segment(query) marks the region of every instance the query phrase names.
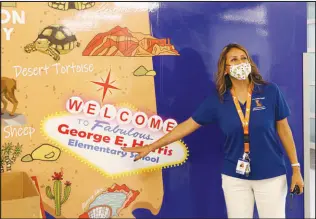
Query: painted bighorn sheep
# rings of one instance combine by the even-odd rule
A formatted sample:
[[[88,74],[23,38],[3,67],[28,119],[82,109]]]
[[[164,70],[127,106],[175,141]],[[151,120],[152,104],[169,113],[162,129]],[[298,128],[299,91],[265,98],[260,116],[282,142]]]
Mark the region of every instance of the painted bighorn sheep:
[[[12,103],[13,104],[13,108],[10,114],[10,116],[14,116],[14,114],[17,108],[18,104],[18,102],[15,96],[16,84],[16,80],[11,78],[3,77],[1,77],[1,101],[3,104],[4,105],[2,111],[1,109],[1,114],[2,114],[6,111],[8,103],[8,101]]]

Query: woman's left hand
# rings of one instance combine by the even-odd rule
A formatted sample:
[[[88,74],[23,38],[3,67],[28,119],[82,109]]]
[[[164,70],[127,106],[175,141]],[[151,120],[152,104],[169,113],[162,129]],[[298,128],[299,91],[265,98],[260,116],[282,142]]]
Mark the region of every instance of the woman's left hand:
[[[294,189],[295,185],[299,186],[300,190],[300,193],[298,194],[302,194],[304,189],[304,183],[299,167],[293,167],[293,171],[291,185],[291,193]]]

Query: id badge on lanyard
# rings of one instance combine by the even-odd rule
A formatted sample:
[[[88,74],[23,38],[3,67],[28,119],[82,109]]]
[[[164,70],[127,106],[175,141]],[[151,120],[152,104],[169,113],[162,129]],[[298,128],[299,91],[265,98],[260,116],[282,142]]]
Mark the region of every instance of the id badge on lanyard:
[[[246,106],[245,117],[239,103],[238,99],[233,88],[232,87],[231,92],[235,106],[241,121],[243,128],[244,149],[244,153],[242,157],[238,161],[236,169],[236,173],[244,175],[249,176],[250,172],[250,156],[249,158],[250,151],[249,130],[249,123],[251,108],[251,107],[252,86],[249,86],[248,90]]]

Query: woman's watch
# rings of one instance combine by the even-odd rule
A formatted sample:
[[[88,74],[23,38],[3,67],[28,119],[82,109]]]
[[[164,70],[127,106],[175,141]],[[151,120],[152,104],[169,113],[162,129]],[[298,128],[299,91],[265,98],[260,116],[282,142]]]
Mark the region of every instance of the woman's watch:
[[[295,163],[290,165],[293,167],[300,167],[300,163]]]

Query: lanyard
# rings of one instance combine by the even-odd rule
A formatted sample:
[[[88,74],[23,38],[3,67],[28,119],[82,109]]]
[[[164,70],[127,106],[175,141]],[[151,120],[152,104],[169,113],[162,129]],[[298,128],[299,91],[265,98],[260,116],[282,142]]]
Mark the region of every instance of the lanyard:
[[[252,90],[252,86],[249,86],[248,90],[248,94],[247,98],[245,116],[244,115],[239,103],[238,99],[235,92],[233,88],[232,87],[231,92],[233,99],[234,103],[241,121],[243,127],[244,137],[244,151],[245,153],[249,153],[250,152],[249,139],[249,123],[251,108],[251,102]]]

